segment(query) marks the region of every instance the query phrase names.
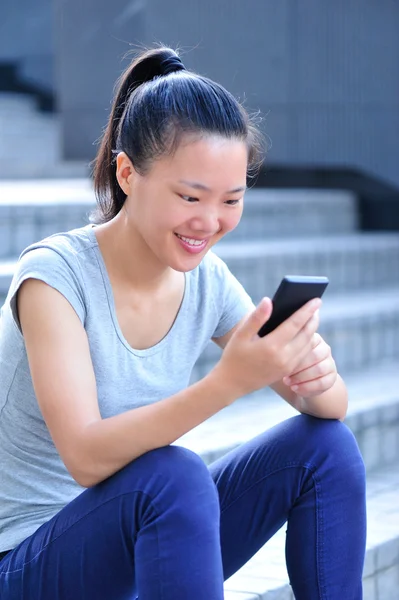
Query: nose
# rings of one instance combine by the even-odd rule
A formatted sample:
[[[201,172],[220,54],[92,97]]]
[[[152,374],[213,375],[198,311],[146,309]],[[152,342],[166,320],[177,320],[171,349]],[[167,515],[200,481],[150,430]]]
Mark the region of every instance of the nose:
[[[221,227],[219,215],[218,210],[207,207],[198,212],[192,219],[191,224],[191,228],[196,231],[201,232],[205,235],[212,235],[219,231]]]

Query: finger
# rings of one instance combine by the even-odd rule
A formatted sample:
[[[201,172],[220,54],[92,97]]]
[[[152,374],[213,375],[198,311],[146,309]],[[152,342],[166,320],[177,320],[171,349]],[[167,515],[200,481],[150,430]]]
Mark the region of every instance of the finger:
[[[294,376],[289,377],[286,385],[289,385],[290,387],[326,376],[336,371],[334,361],[330,358],[325,359],[309,368],[302,371]]]
[[[320,335],[315,333],[312,338],[310,343],[310,347],[309,351],[300,362],[296,360],[296,364],[292,371],[288,374],[286,378],[291,377],[295,375],[305,369],[309,368],[321,360],[326,357],[321,353],[321,348],[325,345]],[[317,337],[322,341],[314,342]]]
[[[294,355],[290,354],[291,358],[290,357],[291,362],[289,367],[286,372],[288,377],[293,373],[298,371],[301,364],[303,364],[309,354],[312,350],[311,346],[311,342],[306,343],[300,351],[296,351]],[[287,363],[289,360],[287,357]]]
[[[325,344],[320,344],[312,349],[305,357],[297,366],[293,372],[284,378],[284,382],[288,384],[293,383],[295,378],[302,375],[305,371],[327,359],[332,359],[330,347]]]
[[[264,297],[256,307],[252,313],[250,313],[248,317],[237,331],[238,336],[251,336],[258,333],[258,332],[267,320],[268,321],[272,312],[272,302],[270,298]]]
[[[291,341],[291,342],[287,344],[287,351],[295,360],[295,364],[299,365],[306,356],[305,348],[309,352],[312,348],[312,339],[318,328],[319,324],[319,311],[317,310],[307,322],[304,326]]]
[[[321,306],[321,299],[317,298],[307,303],[287,319],[272,332],[268,335],[273,344],[283,346],[287,344],[297,336],[299,332],[303,329],[314,314]]]
[[[312,348],[315,348],[324,341],[322,337],[318,332],[314,333],[312,341]]]
[[[337,373],[335,372],[327,375],[314,380],[302,383],[292,387],[291,388],[295,393],[302,397],[313,396],[321,394],[329,389],[333,386],[335,382],[337,377]]]

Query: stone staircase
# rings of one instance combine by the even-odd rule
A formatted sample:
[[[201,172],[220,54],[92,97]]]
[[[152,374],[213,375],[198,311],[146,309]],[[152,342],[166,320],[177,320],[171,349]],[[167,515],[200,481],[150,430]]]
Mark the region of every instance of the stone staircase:
[[[61,132],[59,119],[57,113],[44,113],[37,110],[36,101],[31,95],[8,92],[0,92],[0,179],[43,177],[47,178],[76,176],[81,177],[88,176],[88,165],[80,161],[63,161],[61,151]]]
[[[293,191],[253,189],[247,192],[243,217],[239,227],[214,249],[246,288],[256,304],[264,294],[272,296],[282,276],[289,273],[327,275],[331,281],[323,298],[320,331],[331,346],[340,372],[344,377],[350,393],[350,403],[346,422],[356,436],[366,464],[368,483],[368,536],[364,580],[364,600],[396,600],[399,596],[399,385],[399,233],[361,233],[358,229],[356,197],[345,191]],[[95,200],[89,180],[58,180],[0,182],[0,307],[4,301],[19,253],[28,245],[53,233],[84,225]],[[271,426],[294,414],[295,410],[270,390],[261,390],[237,401],[175,442],[198,452],[207,464]],[[284,561],[284,527],[245,566],[225,583],[225,599],[230,600],[293,600]],[[221,350],[210,342],[193,370],[192,383],[204,376],[220,357]]]

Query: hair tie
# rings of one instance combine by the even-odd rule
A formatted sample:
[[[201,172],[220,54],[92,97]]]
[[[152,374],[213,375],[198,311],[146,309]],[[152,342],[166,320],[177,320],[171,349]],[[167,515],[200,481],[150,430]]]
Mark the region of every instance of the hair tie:
[[[161,65],[162,75],[167,75],[174,72],[181,70],[186,70],[184,65],[179,57],[175,56],[171,56],[161,61]]]

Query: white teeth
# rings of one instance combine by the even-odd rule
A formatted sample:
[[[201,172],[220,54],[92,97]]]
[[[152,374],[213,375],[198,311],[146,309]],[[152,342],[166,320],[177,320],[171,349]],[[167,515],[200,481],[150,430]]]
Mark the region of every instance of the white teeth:
[[[203,244],[205,240],[200,241],[188,238],[186,238],[177,234],[178,237],[184,241],[190,244],[190,245],[197,246],[203,245]]]

